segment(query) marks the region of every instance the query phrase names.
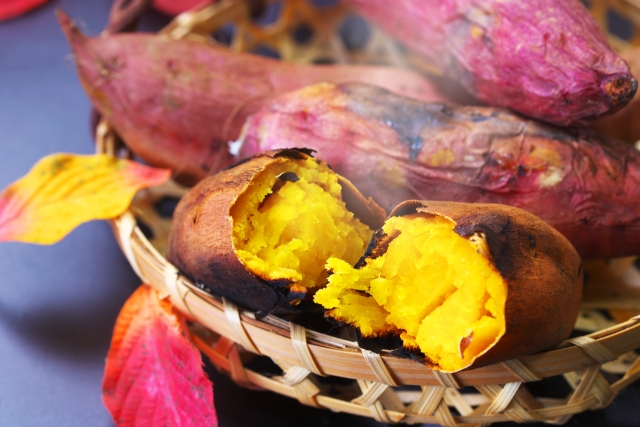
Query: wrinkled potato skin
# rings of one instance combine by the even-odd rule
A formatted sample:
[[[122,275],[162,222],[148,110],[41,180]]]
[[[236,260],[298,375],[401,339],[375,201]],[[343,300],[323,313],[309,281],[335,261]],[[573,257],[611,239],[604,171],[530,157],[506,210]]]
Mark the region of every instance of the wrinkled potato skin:
[[[503,204],[515,206],[535,214],[561,232],[574,246],[583,258],[604,258],[640,254],[640,161],[640,152],[630,145],[591,131],[562,129],[525,119],[506,110],[489,107],[454,106],[413,100],[364,84],[324,84],[310,87],[280,96],[248,120],[242,138],[241,156],[249,156],[262,150],[295,146],[303,141],[305,147],[312,149],[338,173],[353,182],[364,195],[372,198],[388,211],[403,201],[411,199]]]
[[[633,143],[640,140],[640,96],[637,95],[630,101],[628,105],[612,115],[602,117],[593,124],[592,128],[618,139]],[[634,76],[640,76],[640,48],[627,49],[621,53],[621,57],[626,60]]]
[[[253,311],[280,313],[292,312],[288,302],[300,298],[304,299],[305,295],[289,293],[286,287],[291,282],[263,280],[247,271],[234,250],[230,209],[238,198],[247,188],[253,177],[281,157],[299,159],[309,157],[308,151],[286,149],[265,152],[202,180],[181,199],[174,213],[169,237],[167,259],[189,278],[203,283],[216,294],[223,296]],[[350,182],[340,179],[343,190],[343,198],[349,209],[363,222],[373,228],[380,227],[384,220],[384,211],[371,201],[364,199]]]
[[[444,74],[458,81],[473,95],[489,105],[507,107],[527,116],[563,126],[588,124],[601,115],[618,110],[628,103],[636,92],[637,84],[624,60],[615,53],[608,42],[605,33],[580,0],[445,0],[434,1],[414,0],[345,0],[366,17],[444,70]]]
[[[360,81],[378,85],[407,96],[433,101],[450,99],[447,95],[440,93],[437,85],[415,71],[390,67],[361,65],[345,66],[298,64],[246,53],[241,53],[191,40],[179,40],[148,33],[127,33],[91,38],[84,36],[67,16],[60,12],[59,20],[72,48],[79,78],[94,107],[114,128],[130,149],[151,165],[175,169],[183,183],[192,185],[202,178],[235,162],[226,143],[237,139],[245,119],[274,95],[319,82]]]
[[[473,363],[465,369],[483,366],[533,353],[554,346],[569,337],[576,320],[582,294],[583,272],[581,259],[568,241],[558,232],[530,213],[513,207],[494,204],[475,204],[417,201],[403,202],[393,210],[390,216],[401,216],[418,212],[448,217],[456,223],[454,231],[465,238],[477,232],[483,232],[493,257],[492,261],[507,285],[507,297],[505,307],[505,333],[497,343],[475,359]],[[374,256],[387,249],[370,247],[367,256]],[[378,234],[379,246],[388,244],[382,236]]]

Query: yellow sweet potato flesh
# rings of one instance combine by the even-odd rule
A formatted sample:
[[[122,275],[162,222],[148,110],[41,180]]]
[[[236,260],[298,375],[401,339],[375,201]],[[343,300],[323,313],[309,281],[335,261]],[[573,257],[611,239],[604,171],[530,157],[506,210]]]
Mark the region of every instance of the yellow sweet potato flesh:
[[[476,357],[492,346],[505,332],[504,308],[506,299],[506,284],[487,256],[480,242],[460,237],[453,229],[455,224],[445,217],[416,214],[388,219],[383,229],[388,236],[399,235],[390,242],[385,253],[368,261],[361,269],[354,269],[348,262],[335,258],[328,259],[327,268],[332,271],[328,286],[315,294],[314,301],[331,310],[330,315],[340,321],[358,328],[363,336],[370,337],[383,336],[390,333],[399,333],[405,347],[420,350],[432,364],[445,371],[455,371],[470,365]]]
[[[230,210],[233,221],[233,243],[238,257],[248,270],[267,280],[289,280],[308,289],[325,284],[327,274],[323,266],[329,257],[338,257],[354,264],[361,257],[372,235],[372,230],[357,219],[346,207],[341,196],[342,189],[336,175],[323,164],[318,164],[314,159],[282,162],[271,165],[253,179],[248,190],[243,193]],[[296,181],[287,180],[281,185],[279,176],[295,174]]]

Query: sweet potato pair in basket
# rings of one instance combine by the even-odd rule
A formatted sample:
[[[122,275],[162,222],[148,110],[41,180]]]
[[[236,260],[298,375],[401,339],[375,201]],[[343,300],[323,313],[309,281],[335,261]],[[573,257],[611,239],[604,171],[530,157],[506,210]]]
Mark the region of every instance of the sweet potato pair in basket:
[[[167,258],[188,276],[247,308],[259,312],[290,313],[309,304],[311,299],[328,309],[327,315],[339,323],[354,326],[361,336],[361,347],[383,341],[437,369],[450,372],[513,358],[550,347],[568,336],[575,322],[582,289],[582,265],[576,251],[562,235],[535,216],[517,208],[492,204],[408,201],[397,206],[385,221],[385,212],[370,199],[365,199],[352,184],[303,150],[285,149],[263,153],[201,181],[181,200],[174,215]]]

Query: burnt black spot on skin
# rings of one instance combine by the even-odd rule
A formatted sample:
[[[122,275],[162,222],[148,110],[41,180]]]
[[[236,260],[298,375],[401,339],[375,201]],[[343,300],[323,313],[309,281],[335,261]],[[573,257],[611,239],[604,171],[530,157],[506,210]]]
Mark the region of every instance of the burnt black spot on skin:
[[[423,146],[422,130],[426,128],[433,128],[448,123],[453,112],[446,105],[439,103],[426,103],[396,95],[383,89],[367,85],[351,84],[338,85],[342,92],[349,94],[349,109],[363,117],[383,123],[396,131],[401,141],[409,147],[409,158],[412,160],[416,159]]]
[[[398,134],[398,140],[403,142],[409,149],[409,159],[413,160],[417,158],[423,145],[429,143],[429,139],[422,141],[426,134],[436,134],[441,130],[462,123],[466,126],[470,123],[479,123],[474,131],[488,138],[494,138],[498,140],[520,136],[545,138],[567,143],[584,139],[586,134],[595,135],[595,132],[588,133],[582,130],[561,128],[528,120],[506,110],[491,108],[483,109],[479,107],[455,107],[440,103],[427,103],[397,95],[380,88],[362,84],[346,83],[335,86],[343,93],[347,95],[349,110],[366,119],[379,122],[393,129]],[[492,135],[488,129],[497,129]]]
[[[363,336],[359,330],[355,328],[356,336],[356,340],[360,348],[363,348],[374,352],[379,353],[383,350],[394,350],[402,348],[402,342],[399,335],[391,333],[386,334],[382,336],[369,337]]]
[[[404,347],[400,348],[391,352],[392,355],[412,360],[417,362],[423,365],[432,366],[435,364],[421,352],[417,349],[411,349]]]
[[[272,312],[278,303],[287,301],[274,288],[254,276],[253,280],[242,280],[237,277],[229,277],[226,273],[219,274],[225,271],[225,266],[215,262],[210,262],[206,268],[212,274],[206,274],[203,278],[193,277],[186,274],[183,275],[195,282],[203,283],[208,288],[208,292],[215,296],[221,297],[225,297],[242,307],[254,311],[259,311]],[[230,287],[228,284],[232,280],[239,280],[237,286]],[[179,267],[179,261],[174,259],[174,264]]]
[[[271,286],[277,296],[276,308],[279,306],[285,309],[289,312],[296,312],[300,310],[302,306],[299,303],[306,298],[306,294],[301,296],[296,292],[289,292],[288,286],[294,282],[292,280],[285,284],[286,281],[282,280],[274,281],[269,281],[259,280],[269,286]],[[293,304],[291,304],[292,301],[297,301]]]
[[[403,347],[403,348],[392,350],[390,353],[391,355],[405,359],[415,360],[412,354],[413,352]]]
[[[381,228],[374,233],[370,242],[364,254],[356,264],[354,268],[358,269],[363,267],[368,259],[374,259],[384,254],[388,249],[389,244],[400,235],[400,230],[394,230],[393,234],[387,235]]]
[[[307,155],[313,157],[313,155],[316,151],[311,149],[303,148],[292,148],[286,149],[277,150],[273,156],[273,158],[287,157],[298,160],[305,160]]]
[[[300,307],[302,305],[290,306],[286,305],[286,302],[280,302],[274,308],[267,312],[267,314],[271,314],[276,315],[280,317],[294,316],[302,310]]]
[[[300,180],[300,178],[293,172],[285,172],[277,176],[277,179],[282,182],[288,182],[286,181],[292,182],[296,182]]]
[[[273,280],[266,280],[259,278],[257,279],[266,284],[267,284],[271,287],[276,288],[285,288],[290,285],[294,283],[294,281],[292,280],[283,279]]]
[[[537,246],[535,237],[533,235],[529,235],[528,238],[529,243],[529,247],[532,249],[535,249],[536,247]]]
[[[285,290],[286,295],[289,300],[293,300],[297,299],[302,300],[306,299],[307,295],[307,289],[301,290],[292,290],[291,287],[286,287]]]
[[[357,295],[364,297],[371,297],[371,295],[364,291],[360,290],[358,290],[354,289],[350,291]]]
[[[272,188],[271,193],[266,196],[259,204],[258,209],[259,211],[263,207],[265,203],[271,196],[275,194],[288,182],[296,182],[301,179],[293,172],[284,172],[276,177],[277,179]]]
[[[347,335],[349,340],[353,339],[354,332],[354,328],[347,326],[342,322],[339,321],[332,316],[334,309],[324,310],[323,320],[330,325],[331,330],[339,328],[343,328]]]
[[[300,178],[293,172],[286,172],[277,176],[277,180],[274,185],[272,189],[272,194],[274,194],[280,190],[286,183],[287,182],[296,182],[300,180]]]
[[[496,268],[504,278],[509,278],[513,277],[518,273],[513,262],[513,257],[509,255],[517,250],[517,228],[510,218],[503,216],[497,216],[483,221],[476,217],[470,216],[460,218],[454,230],[458,234],[463,237],[467,238],[478,232],[484,233],[488,245],[493,255],[493,263]]]
[[[280,149],[263,152],[250,157],[244,158],[233,164],[228,166],[221,170],[228,170],[232,169],[249,161],[257,157],[265,156],[269,158],[273,158],[286,157],[298,160],[305,160],[307,155],[313,157],[313,153],[315,153],[315,150],[304,148],[288,148],[286,149]]]

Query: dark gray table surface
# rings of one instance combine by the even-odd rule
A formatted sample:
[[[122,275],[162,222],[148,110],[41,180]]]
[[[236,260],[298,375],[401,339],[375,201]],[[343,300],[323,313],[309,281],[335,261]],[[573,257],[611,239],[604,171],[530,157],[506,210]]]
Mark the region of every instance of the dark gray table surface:
[[[122,304],[139,283],[116,244],[108,225],[103,222],[91,222],[78,228],[61,242],[53,246],[39,246],[16,243],[0,243],[0,427],[85,426],[113,426],[110,416],[102,405],[100,391],[103,367],[115,318]],[[78,82],[67,45],[54,16],[55,7],[65,10],[90,34],[98,34],[105,24],[111,0],[53,0],[49,4],[22,17],[0,24],[0,189],[26,173],[39,158],[54,152],[92,153],[93,147],[89,124],[90,105]],[[249,391],[238,387],[209,366],[208,371],[215,384],[215,399],[221,426],[327,426],[331,425],[374,426],[382,425],[372,420],[305,407],[290,399],[266,392]],[[626,390],[605,410],[582,414],[573,418],[567,425],[640,426],[640,396],[638,385]],[[164,16],[152,13],[144,17],[143,28],[154,29],[167,20]]]

